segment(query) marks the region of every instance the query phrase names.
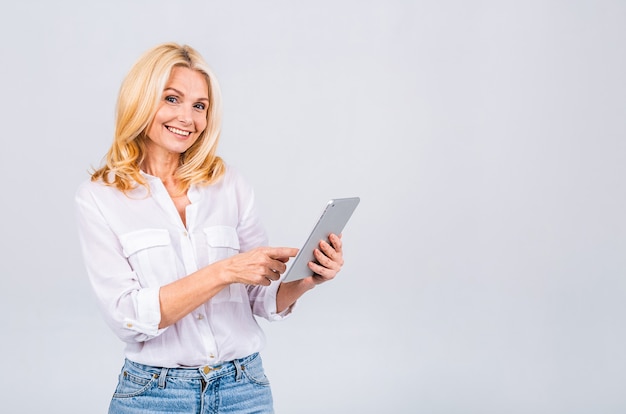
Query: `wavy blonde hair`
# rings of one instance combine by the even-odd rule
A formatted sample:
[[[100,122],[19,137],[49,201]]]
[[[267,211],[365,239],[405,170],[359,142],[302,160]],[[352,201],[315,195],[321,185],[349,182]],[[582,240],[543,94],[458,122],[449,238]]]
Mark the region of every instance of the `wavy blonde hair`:
[[[180,156],[179,165],[175,173],[179,191],[184,192],[193,184],[211,184],[220,179],[224,173],[225,167],[223,160],[216,155],[221,129],[222,104],[220,88],[215,76],[200,54],[190,46],[173,43],[164,43],[145,52],[133,66],[122,83],[118,97],[114,141],[105,158],[105,165],[92,173],[91,181],[102,180],[105,184],[114,186],[125,193],[138,185],[148,186],[140,171],[140,167],[145,157],[145,144],[147,130],[153,120],[167,82],[174,67],[184,67],[197,71],[205,76],[209,91],[209,102],[207,110],[207,126],[192,146]]]

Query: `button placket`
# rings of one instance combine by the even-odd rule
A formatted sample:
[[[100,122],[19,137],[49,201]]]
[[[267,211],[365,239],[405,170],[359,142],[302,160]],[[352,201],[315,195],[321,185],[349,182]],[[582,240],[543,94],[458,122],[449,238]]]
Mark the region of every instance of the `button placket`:
[[[181,249],[183,262],[188,275],[189,274],[194,272],[199,269],[197,269],[193,244],[191,239],[192,237],[190,233],[186,230],[181,231]]]

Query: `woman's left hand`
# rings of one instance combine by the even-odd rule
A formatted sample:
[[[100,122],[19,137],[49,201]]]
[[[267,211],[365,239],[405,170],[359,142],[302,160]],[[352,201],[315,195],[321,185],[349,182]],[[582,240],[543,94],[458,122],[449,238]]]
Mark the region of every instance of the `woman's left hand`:
[[[320,241],[319,248],[315,249],[314,253],[317,263],[313,262],[309,262],[308,266],[316,274],[311,278],[316,285],[334,279],[337,274],[341,269],[344,263],[342,246],[341,235],[330,234],[329,238],[330,244],[325,241]]]
[[[281,283],[278,290],[276,300],[276,309],[279,314],[291,306],[307,291],[312,289],[317,285],[333,279],[341,269],[344,263],[342,246],[341,235],[330,234],[329,238],[330,244],[325,241],[320,241],[319,248],[314,250],[314,255],[318,263],[313,262],[309,262],[308,266],[315,274],[299,280]]]

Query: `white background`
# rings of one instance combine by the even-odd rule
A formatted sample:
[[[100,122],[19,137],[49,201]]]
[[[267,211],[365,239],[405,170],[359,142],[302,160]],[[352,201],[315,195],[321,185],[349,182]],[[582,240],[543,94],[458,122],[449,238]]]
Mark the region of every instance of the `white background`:
[[[3,5],[0,20],[2,144],[0,167],[3,199],[0,280],[2,335],[0,390],[4,413],[105,413],[123,359],[122,344],[102,322],[88,285],[77,243],[72,196],[92,165],[99,165],[112,140],[116,94],[125,73],[144,50],[164,41],[187,43],[199,50],[215,70],[223,90],[225,111],[220,154],[253,182],[272,244],[299,246],[328,197],[360,196],[362,201],[344,233],[347,264],[338,279],[304,297],[292,319],[274,324],[262,323],[269,341],[263,355],[278,413],[622,413],[626,411],[626,191],[626,3],[619,1],[398,1],[116,1],[21,1]]]

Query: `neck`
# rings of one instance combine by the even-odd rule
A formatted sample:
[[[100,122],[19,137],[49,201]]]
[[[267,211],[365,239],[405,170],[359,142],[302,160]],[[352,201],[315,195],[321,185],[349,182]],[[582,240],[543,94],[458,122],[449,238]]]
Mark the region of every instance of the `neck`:
[[[170,181],[174,180],[174,175],[179,163],[179,158],[177,154],[175,156],[165,157],[161,157],[147,156],[141,166],[142,171],[153,176],[160,178],[164,182]]]

